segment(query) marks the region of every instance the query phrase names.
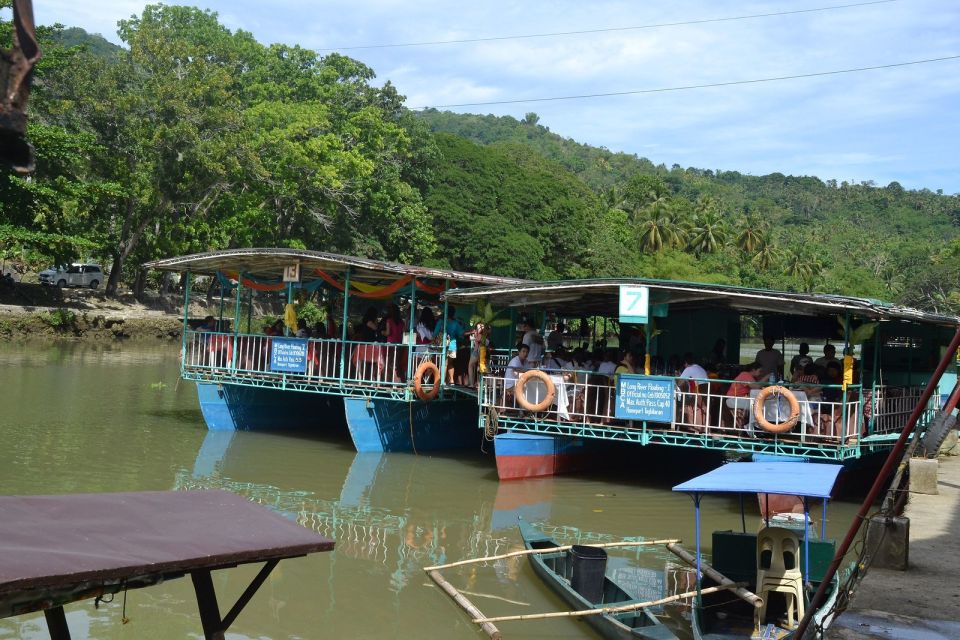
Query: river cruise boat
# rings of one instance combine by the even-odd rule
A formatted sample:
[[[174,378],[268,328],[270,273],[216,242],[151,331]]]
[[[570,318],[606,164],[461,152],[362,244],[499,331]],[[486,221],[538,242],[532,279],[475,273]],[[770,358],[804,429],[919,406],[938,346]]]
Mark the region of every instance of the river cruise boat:
[[[521,321],[527,334],[539,332],[548,350],[543,362],[517,364],[515,348],[496,350],[479,382],[479,426],[495,439],[499,478],[510,479],[564,473],[607,458],[613,448],[626,443],[715,451],[719,457],[737,454],[854,463],[891,448],[955,331],[960,319],[867,299],[835,295],[786,292],[709,284],[641,279],[594,279],[514,284],[451,290],[444,298],[454,305],[484,304]],[[955,360],[926,409],[921,425],[930,419],[957,381]],[[767,356],[774,362],[746,377],[749,363]],[[808,343],[809,353],[794,351],[800,342]]]
[[[419,451],[478,446],[481,438],[475,428],[477,407],[475,393],[448,383],[447,367],[452,351],[442,337],[448,334],[448,321],[458,316],[439,296],[449,288],[522,283],[516,279],[422,267],[315,251],[276,248],[248,248],[187,255],[146,263],[145,268],[184,274],[184,304],[180,376],[196,383],[199,401],[207,427],[212,430],[316,428],[326,429],[345,420],[357,451]],[[372,307],[379,317],[390,302],[405,310],[393,341],[360,338],[350,331]],[[321,295],[328,312],[325,327],[309,337],[298,337],[293,305],[298,296]],[[207,322],[190,316],[191,280],[199,275],[214,279],[212,290],[219,291],[219,312]],[[270,335],[253,327],[254,292],[286,300],[285,318]],[[440,338],[431,341],[414,330],[425,308],[437,319],[429,332]],[[459,309],[461,326],[472,310]]]

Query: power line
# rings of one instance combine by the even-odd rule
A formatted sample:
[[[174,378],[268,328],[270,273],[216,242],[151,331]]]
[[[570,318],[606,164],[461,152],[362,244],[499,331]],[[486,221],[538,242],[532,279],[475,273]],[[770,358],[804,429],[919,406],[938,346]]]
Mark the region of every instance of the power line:
[[[674,22],[657,23],[644,25],[558,32],[443,40],[386,44],[360,45],[317,49],[317,51],[340,51],[370,49],[401,48],[442,45],[501,41],[506,40],[529,39],[627,31],[725,22],[752,19],[821,12],[898,2],[903,0],[871,0],[863,2],[814,8],[703,19]]]
[[[583,99],[668,92],[772,82],[870,71],[960,59],[960,54],[942,57],[855,68],[762,78],[682,86],[575,95],[533,98],[437,105],[415,107],[411,109],[445,108],[498,105]]]

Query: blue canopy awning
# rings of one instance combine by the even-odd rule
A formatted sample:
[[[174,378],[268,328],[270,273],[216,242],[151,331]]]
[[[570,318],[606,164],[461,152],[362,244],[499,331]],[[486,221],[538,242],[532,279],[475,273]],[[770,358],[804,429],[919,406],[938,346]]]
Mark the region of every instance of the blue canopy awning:
[[[833,487],[842,465],[830,464],[790,462],[743,462],[726,464],[714,470],[673,487],[674,491],[693,493],[767,493],[822,498],[829,498]]]

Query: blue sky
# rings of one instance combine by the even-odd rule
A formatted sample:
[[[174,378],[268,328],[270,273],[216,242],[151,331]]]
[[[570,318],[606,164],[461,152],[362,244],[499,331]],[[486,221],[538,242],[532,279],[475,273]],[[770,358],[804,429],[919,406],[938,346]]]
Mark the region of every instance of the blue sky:
[[[372,66],[381,81],[390,79],[413,107],[652,89],[805,74],[960,55],[960,3],[955,0],[903,0],[800,14],[589,34],[427,46],[348,50],[344,47],[617,28],[819,8],[853,3],[857,0],[743,1],[671,0],[570,2],[452,2],[405,0],[252,1],[200,0],[193,5],[217,11],[224,25],[252,32],[261,43],[282,42],[319,50],[335,48]],[[960,192],[960,59],[867,72],[766,83],[589,99],[454,108],[450,110],[520,117],[533,110],[552,131],[577,141],[644,156],[655,162],[760,175],[774,172],[850,181],[872,180],[881,186],[895,180],[907,187]],[[145,3],[128,0],[36,0],[36,21],[79,26],[117,42],[116,21],[141,11]]]

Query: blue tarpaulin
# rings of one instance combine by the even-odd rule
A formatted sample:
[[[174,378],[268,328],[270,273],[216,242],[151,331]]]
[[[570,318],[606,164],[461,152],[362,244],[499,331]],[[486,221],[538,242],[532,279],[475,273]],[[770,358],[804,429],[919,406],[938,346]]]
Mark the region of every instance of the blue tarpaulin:
[[[693,493],[762,493],[794,495],[805,497],[828,498],[843,465],[812,463],[786,462],[742,462],[726,464],[714,470],[673,487],[674,491]]]

